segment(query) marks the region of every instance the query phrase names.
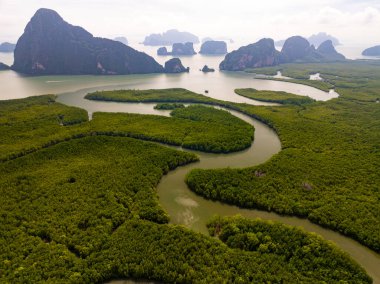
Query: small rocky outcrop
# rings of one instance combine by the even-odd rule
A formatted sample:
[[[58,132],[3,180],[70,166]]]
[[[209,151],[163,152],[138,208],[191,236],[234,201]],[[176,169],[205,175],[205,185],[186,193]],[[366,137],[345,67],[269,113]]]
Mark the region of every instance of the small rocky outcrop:
[[[11,68],[9,66],[1,62],[0,63],[0,71],[4,70],[8,70]]]
[[[189,72],[189,67],[185,68],[182,64],[181,60],[178,58],[173,58],[165,62],[165,68],[164,66],[165,73],[178,73]]]
[[[181,32],[175,29],[171,29],[161,34],[152,34],[146,37],[144,41],[143,42],[144,45],[153,46],[170,46],[174,44],[175,43],[187,43],[185,42],[199,43],[199,38],[193,34],[192,34],[188,32]]]
[[[334,61],[345,60],[345,56],[337,52],[335,48],[334,47],[333,42],[330,40],[326,40],[318,47],[317,52],[318,52],[322,55],[324,60],[329,61]]]
[[[134,49],[119,42],[107,39],[95,37],[81,27],[71,25],[63,20],[57,12],[49,9],[39,9],[35,14],[27,25],[22,36],[18,40],[14,53],[14,63],[12,67],[15,71],[32,75],[56,75],[65,74],[69,75],[84,74],[135,74],[156,73],[163,72],[164,68],[159,64],[150,56]]]
[[[174,43],[173,45],[171,54],[176,56],[181,55],[193,55],[197,53],[194,51],[193,44],[192,42],[187,42],[185,43]]]
[[[362,55],[367,56],[380,56],[380,45],[379,45],[365,49],[362,53]]]
[[[12,43],[6,42],[0,44],[0,52],[9,53],[14,52],[14,50],[16,46],[17,45]]]
[[[227,44],[223,41],[207,41],[203,43],[201,47],[200,54],[213,55],[217,55],[226,54],[227,52]]]
[[[170,55],[170,53],[168,52],[166,47],[160,47],[157,51],[157,55],[163,56]]]
[[[257,42],[246,46],[244,46],[235,51],[228,53],[225,58],[220,64],[220,70],[238,71],[242,71],[248,68],[255,68],[278,65],[279,61],[279,52],[275,49],[273,40],[268,38],[264,38]]]
[[[215,69],[211,68],[210,69],[207,65],[203,65],[205,66],[200,70],[205,73],[210,72],[215,72]]]

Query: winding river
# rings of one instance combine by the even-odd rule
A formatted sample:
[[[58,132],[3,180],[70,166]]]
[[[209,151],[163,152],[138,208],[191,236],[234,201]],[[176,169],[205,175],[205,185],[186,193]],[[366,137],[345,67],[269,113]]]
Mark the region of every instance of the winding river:
[[[307,220],[296,217],[283,216],[275,213],[252,209],[245,209],[205,199],[190,191],[184,181],[187,173],[194,168],[208,169],[213,168],[242,168],[257,165],[266,161],[281,150],[281,143],[276,133],[266,125],[248,116],[236,111],[227,110],[232,114],[251,124],[255,129],[255,138],[250,148],[239,152],[227,154],[213,154],[187,150],[196,154],[200,157],[200,161],[176,169],[163,176],[157,188],[160,202],[164,209],[170,214],[172,224],[180,224],[199,232],[207,233],[206,222],[214,215],[230,216],[238,214],[250,218],[260,218],[270,220],[276,220],[289,225],[300,226],[310,232],[314,232],[335,243],[365,268],[368,274],[374,279],[374,283],[380,283],[380,256],[376,253],[357,242],[336,232],[321,227]],[[66,104],[80,107],[86,109],[90,115],[95,111],[140,113],[145,114],[155,114],[169,116],[170,111],[154,110],[154,104],[102,102],[85,100],[83,95],[96,90],[109,90],[121,88],[131,88],[130,84],[118,84],[84,89],[59,95],[58,101]],[[233,90],[228,89],[216,98],[223,98],[228,95],[229,101],[250,103],[257,105],[262,103],[234,95]],[[288,91],[293,88],[293,92],[302,95],[309,92],[310,87],[281,82],[274,82],[279,83]],[[336,97],[336,93],[326,93],[313,88],[314,98],[318,99],[322,98],[326,99]],[[134,85],[135,88],[151,88],[150,83],[144,80],[143,84]],[[265,89],[270,89],[274,85],[269,84]],[[170,83],[163,87],[174,87]],[[111,282],[115,283],[134,283],[132,282]],[[261,81],[266,83],[269,81]]]
[[[232,91],[236,88],[254,88],[260,90],[285,91],[299,95],[306,95],[318,100],[327,100],[339,96],[334,92],[326,93],[308,86],[276,81],[254,79],[252,74],[236,72],[217,72],[205,74],[196,70],[206,64],[210,67],[217,67],[221,57],[197,55],[193,57],[180,58],[185,66],[190,66],[192,71],[188,74],[172,75],[159,74],[147,75],[113,76],[54,76],[32,77],[23,76],[11,71],[0,71],[0,99],[9,99],[49,93],[59,94],[58,101],[65,104],[79,107],[87,110],[90,116],[96,111],[111,112],[122,112],[163,115],[169,116],[169,111],[162,111],[153,109],[154,104],[132,104],[89,101],[82,98],[89,92],[99,90],[132,89],[186,88],[198,93],[203,93],[208,90],[207,95],[213,98],[235,102],[262,105],[268,104],[251,100],[237,95]],[[184,182],[185,175],[193,168],[218,168],[231,167],[235,168],[252,166],[265,162],[281,150],[281,143],[276,133],[264,124],[238,112],[229,111],[234,115],[246,121],[255,127],[255,139],[250,148],[240,152],[225,154],[214,154],[195,152],[200,158],[199,162],[178,168],[170,172],[162,178],[158,186],[158,193],[160,202],[163,208],[170,214],[172,223],[184,225],[194,230],[205,233],[206,229],[205,224],[211,216],[217,214],[226,216],[238,214],[250,218],[259,217],[263,219],[277,220],[287,224],[303,227],[307,231],[318,233],[326,239],[334,242],[360,264],[364,267],[375,283],[380,283],[380,255],[363,246],[357,242],[338,233],[323,228],[304,219],[284,216],[264,211],[244,209],[204,199],[190,191]],[[161,63],[169,58],[158,59]]]

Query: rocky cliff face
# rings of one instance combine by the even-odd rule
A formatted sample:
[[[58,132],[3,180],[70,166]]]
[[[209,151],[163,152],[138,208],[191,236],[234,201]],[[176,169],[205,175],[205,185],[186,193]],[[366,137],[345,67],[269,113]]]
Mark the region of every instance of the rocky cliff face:
[[[306,57],[311,51],[312,53],[313,48],[311,48],[309,42],[304,38],[300,36],[294,36],[287,39],[284,44],[281,51],[281,63],[284,63],[293,62]]]
[[[372,47],[365,49],[362,53],[362,55],[367,56],[380,56],[380,45]]]
[[[157,51],[157,55],[163,56],[170,55],[170,53],[168,52],[166,47],[160,47]]]
[[[174,55],[193,55],[197,53],[194,51],[193,44],[192,42],[187,42],[185,43],[174,43],[173,45],[171,54]]]
[[[202,44],[200,52],[202,54],[216,55],[221,54],[226,54],[227,52],[227,44],[223,41],[207,41]]]
[[[151,73],[164,72],[163,67],[156,62],[153,58],[144,53],[135,50],[121,43],[107,39],[94,37],[83,28],[71,25],[64,21],[55,11],[47,9],[39,9],[27,25],[23,34],[18,41],[14,53],[14,65],[11,67],[16,71],[23,73],[34,75],[69,74],[118,74]]]
[[[324,62],[345,60],[345,57],[337,52],[330,39],[324,42],[317,49],[304,38],[299,36],[295,36],[287,39],[284,44],[281,53],[276,50],[272,39],[263,39],[258,42],[257,43],[242,47],[237,50],[227,54],[224,60],[220,65],[220,70],[239,71],[249,68],[256,68],[268,66],[274,66],[281,63],[308,62]]]
[[[196,54],[193,47],[193,43],[189,42],[185,43],[177,43],[173,44],[171,53],[168,51],[166,47],[160,47],[157,51],[157,55],[165,56],[166,55],[182,56],[183,55],[192,55]]]
[[[268,66],[273,66],[279,64],[279,52],[275,49],[274,45],[274,41],[271,39],[263,39],[253,44],[242,47],[237,50],[227,54],[225,58],[221,63],[219,67],[222,70],[237,71],[241,71],[248,68],[256,68]]]
[[[283,47],[281,52],[280,63],[305,62],[323,62],[345,60],[344,56],[336,51],[331,40],[327,40],[322,43],[316,50],[314,46],[310,44],[306,39],[299,36],[295,36],[286,40]]]
[[[343,60],[345,59],[345,56],[341,55],[343,54],[338,53],[334,47],[333,42],[330,40],[326,40],[318,47],[317,52],[318,52],[323,56],[324,60],[328,61]]]
[[[165,62],[165,73],[178,73],[189,72],[189,67],[185,68],[182,64],[180,59],[178,58],[173,58]]]

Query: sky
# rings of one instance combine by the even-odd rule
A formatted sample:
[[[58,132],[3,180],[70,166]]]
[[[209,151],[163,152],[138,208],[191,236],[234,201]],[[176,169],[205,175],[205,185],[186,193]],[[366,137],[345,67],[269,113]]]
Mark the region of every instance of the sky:
[[[145,36],[151,33],[161,33],[169,29],[175,28],[181,31],[188,31],[200,37],[229,38],[241,43],[252,43],[263,37],[268,37],[278,40],[294,35],[299,35],[307,37],[318,32],[326,32],[336,37],[344,44],[356,44],[373,45],[380,44],[380,0],[321,0],[317,1],[293,0],[269,0],[265,1],[243,0],[218,0],[214,1],[200,0],[184,1],[174,0],[29,0],[0,0],[0,42],[9,41],[15,43],[23,31],[25,26],[38,8],[48,8],[56,10],[66,21],[74,25],[81,26],[96,36],[111,38],[118,36],[126,36],[130,42],[142,42]]]

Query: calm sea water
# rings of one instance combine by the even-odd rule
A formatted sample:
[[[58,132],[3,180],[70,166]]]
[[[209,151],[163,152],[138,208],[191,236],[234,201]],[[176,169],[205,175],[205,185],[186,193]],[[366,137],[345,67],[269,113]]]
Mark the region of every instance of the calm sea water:
[[[34,95],[49,94],[58,94],[72,92],[71,96],[67,95],[63,100],[70,104],[79,102],[73,102],[78,98],[84,94],[81,93],[97,90],[121,88],[136,89],[142,89],[155,88],[157,89],[179,87],[188,89],[192,91],[205,94],[206,89],[208,92],[208,96],[219,99],[240,102],[252,103],[251,100],[239,96],[234,93],[234,88],[245,88],[250,87],[262,90],[286,91],[297,94],[311,97],[320,100],[327,100],[337,95],[331,94],[329,95],[323,92],[310,87],[287,83],[253,79],[253,75],[242,72],[222,72],[218,70],[219,63],[223,60],[224,56],[206,56],[198,54],[194,56],[181,56],[182,64],[190,67],[190,73],[176,74],[123,75],[119,76],[45,76],[34,77],[25,76],[12,71],[0,71],[0,100],[16,98],[21,98]],[[158,62],[162,64],[172,57],[163,56],[156,56],[156,48],[139,45],[138,47],[156,58]],[[10,64],[13,60],[13,54],[0,53],[0,61]],[[198,70],[205,65],[215,68],[217,72],[209,73],[204,73]]]

